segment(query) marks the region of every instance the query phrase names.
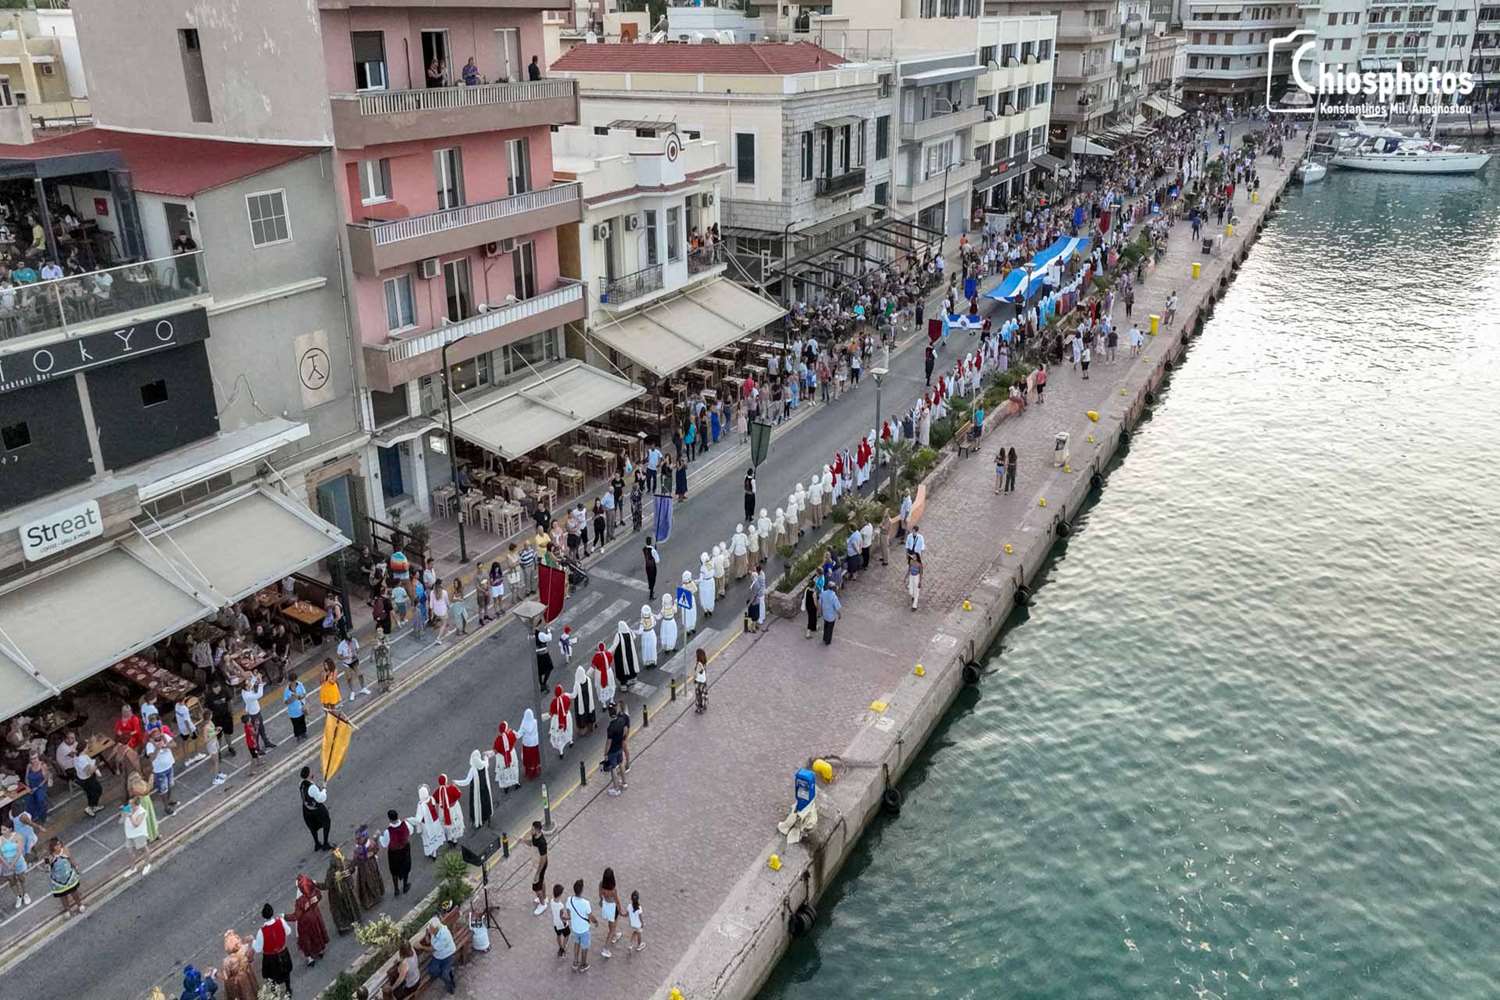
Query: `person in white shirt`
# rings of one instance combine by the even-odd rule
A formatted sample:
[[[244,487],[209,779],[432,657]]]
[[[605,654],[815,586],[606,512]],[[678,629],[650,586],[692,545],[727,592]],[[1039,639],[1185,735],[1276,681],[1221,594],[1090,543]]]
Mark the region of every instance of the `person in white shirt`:
[[[574,971],[583,972],[589,968],[588,953],[591,944],[590,933],[592,925],[597,923],[597,918],[593,915],[590,901],[584,897],[584,882],[580,879],[574,883],[572,896],[567,900],[566,908],[574,941]]]
[[[242,687],[241,694],[244,710],[256,732],[262,752],[276,747],[267,736],[261,711],[260,701],[264,694],[264,680],[259,671],[253,671]]]
[[[352,632],[338,642],[336,653],[343,666],[350,691],[351,702],[357,694],[371,695],[370,691],[363,676],[359,654],[360,645],[357,639]]]
[[[919,526],[914,524],[911,529],[906,540],[905,547],[907,552],[916,555],[922,555],[925,551],[925,538],[920,534]]]
[[[163,729],[157,729],[148,736],[145,751],[150,760],[153,778],[153,793],[165,796],[165,813],[170,816],[174,811],[177,804],[173,793],[174,781],[175,757],[171,749],[172,738]]]
[[[1137,324],[1132,324],[1128,334],[1132,355],[1138,355],[1142,348],[1144,341],[1142,332]]]
[[[138,862],[144,862],[142,874],[149,874],[151,866],[148,832],[149,828],[148,813],[138,798],[132,798],[120,807],[124,836],[132,865],[123,874],[128,877],[135,874]]]
[[[40,275],[43,280],[47,281],[61,279],[64,275],[63,269],[54,261],[50,261],[41,268]]]

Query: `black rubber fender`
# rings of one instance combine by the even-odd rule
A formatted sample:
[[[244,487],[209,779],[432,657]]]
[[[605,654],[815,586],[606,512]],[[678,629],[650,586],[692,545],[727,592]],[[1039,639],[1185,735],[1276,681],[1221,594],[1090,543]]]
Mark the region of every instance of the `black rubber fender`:
[[[967,686],[976,686],[979,682],[981,678],[981,671],[977,664],[971,662],[963,664],[962,673],[962,677],[963,683]]]
[[[1072,533],[1072,527],[1070,523],[1064,520],[1059,520],[1056,525],[1055,530],[1058,537],[1063,538],[1069,537]]]
[[[1145,402],[1149,405],[1153,405],[1156,401],[1156,395],[1153,390],[1147,389],[1144,395]]]
[[[813,928],[817,915],[816,907],[810,902],[804,902],[788,917],[788,930],[791,936],[795,938],[803,936],[810,932]]]
[[[1090,475],[1090,488],[1095,491],[1102,489],[1103,479],[1099,472],[1095,471]]]
[[[1021,607],[1028,607],[1032,598],[1032,593],[1027,586],[1023,585],[1016,588],[1014,599],[1016,606]]]
[[[904,799],[900,790],[893,786],[887,786],[882,793],[881,806],[882,812],[886,815],[893,818],[900,815]]]

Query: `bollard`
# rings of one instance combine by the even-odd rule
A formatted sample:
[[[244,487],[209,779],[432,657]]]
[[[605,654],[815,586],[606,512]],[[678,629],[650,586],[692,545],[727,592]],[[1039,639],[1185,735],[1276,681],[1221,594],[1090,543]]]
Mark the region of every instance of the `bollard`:
[[[1161,321],[1161,316],[1158,314],[1151,314],[1149,318],[1149,331],[1150,335],[1155,336],[1159,333]]]
[[[579,759],[578,765],[580,778],[580,786],[587,786],[587,776],[584,761]]]
[[[510,845],[508,833],[502,832],[501,841],[501,845],[502,859],[509,859],[510,855]]]
[[[670,700],[675,702],[677,696],[676,677],[669,679],[669,686]]]
[[[648,706],[644,702],[642,705],[642,727],[644,728],[649,726],[649,715]]]
[[[1193,262],[1191,268],[1192,278],[1195,280],[1199,279],[1201,275],[1202,266],[1201,262]]]
[[[550,808],[550,799],[546,785],[544,782],[541,787],[541,792],[543,803],[543,831],[549,833],[555,831],[555,826],[552,819]]]
[[[1233,223],[1226,223],[1224,237],[1232,237],[1234,234],[1234,228]]]

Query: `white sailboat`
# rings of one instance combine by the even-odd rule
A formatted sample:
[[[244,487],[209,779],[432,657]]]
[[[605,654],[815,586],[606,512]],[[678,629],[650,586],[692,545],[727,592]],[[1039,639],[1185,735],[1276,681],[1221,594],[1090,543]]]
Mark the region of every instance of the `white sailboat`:
[[[1334,166],[1362,171],[1413,174],[1469,174],[1484,170],[1493,155],[1487,152],[1465,150],[1459,146],[1439,144],[1427,139],[1376,135],[1364,137],[1357,144],[1337,150],[1330,160]]]

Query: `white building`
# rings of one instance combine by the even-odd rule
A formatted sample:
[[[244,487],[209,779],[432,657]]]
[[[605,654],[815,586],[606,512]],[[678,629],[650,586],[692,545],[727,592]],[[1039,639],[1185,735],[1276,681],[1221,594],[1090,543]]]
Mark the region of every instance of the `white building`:
[[[559,262],[563,273],[582,279],[592,300],[586,319],[567,327],[568,355],[641,383],[666,377],[747,336],[785,313],[777,304],[729,280],[723,244],[712,242],[712,234],[719,229],[721,186],[732,171],[715,140],[684,139],[670,123],[620,121],[608,127],[568,126],[554,133],[554,171],[559,182],[578,181],[584,206],[582,222],[559,233]]]
[[[1302,7],[1289,0],[1277,2],[1220,2],[1216,0],[1180,0],[1179,13],[1186,38],[1187,64],[1183,86],[1183,94],[1188,100],[1227,99],[1249,106],[1264,104],[1269,75],[1274,95],[1283,89],[1289,76],[1292,45],[1272,49],[1270,42],[1303,25]],[[1378,5],[1388,0],[1371,0]]]

